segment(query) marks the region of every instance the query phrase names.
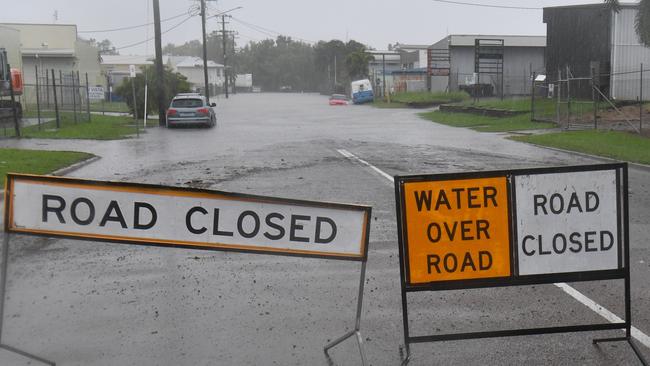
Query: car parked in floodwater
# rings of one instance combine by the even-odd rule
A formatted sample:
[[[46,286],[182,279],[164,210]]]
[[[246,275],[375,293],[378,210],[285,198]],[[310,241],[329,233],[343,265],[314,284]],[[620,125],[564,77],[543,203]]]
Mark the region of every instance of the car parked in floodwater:
[[[169,128],[183,125],[188,126],[200,126],[211,127],[216,125],[216,115],[213,109],[217,105],[214,103],[208,104],[205,97],[195,93],[183,93],[175,96],[172,100],[166,114],[167,126]]]

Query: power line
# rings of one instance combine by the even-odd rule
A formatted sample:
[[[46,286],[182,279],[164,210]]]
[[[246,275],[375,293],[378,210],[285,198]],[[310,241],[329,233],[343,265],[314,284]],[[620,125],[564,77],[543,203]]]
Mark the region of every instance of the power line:
[[[78,31],[78,33],[102,33],[120,31],[135,29],[144,27],[155,24],[153,22],[149,22],[149,23],[137,25],[118,28],[110,29],[98,30],[94,30]],[[161,20],[161,22],[165,22],[171,20],[176,19],[183,16],[188,15],[188,13],[189,12],[184,12],[174,16]],[[190,12],[189,14],[192,15]]]
[[[544,8],[536,7],[528,7],[514,6],[498,5],[494,5],[478,3],[463,2],[459,1],[445,0],[431,0],[431,1],[451,4],[460,5],[471,6],[491,8],[509,9],[524,10],[541,10]]]
[[[231,20],[232,19],[243,25],[260,33],[264,34],[268,36],[274,37],[278,35],[282,35],[291,36],[274,30],[257,25],[250,23],[244,21],[235,17],[231,16]],[[317,42],[297,37],[292,37],[294,39],[308,43],[317,43]]]
[[[149,41],[154,39],[154,37],[152,37],[135,43],[124,46],[114,48],[116,49],[114,50],[119,50],[132,47],[143,44]],[[183,24],[190,19],[196,15],[197,14],[194,14],[186,18],[177,24],[168,29],[161,33],[162,34],[168,33],[169,32]]]

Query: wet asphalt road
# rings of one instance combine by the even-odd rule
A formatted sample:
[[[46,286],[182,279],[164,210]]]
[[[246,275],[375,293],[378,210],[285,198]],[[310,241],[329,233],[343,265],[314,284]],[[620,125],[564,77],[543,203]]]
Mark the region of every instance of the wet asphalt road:
[[[354,325],[359,263],[308,259],[14,236],[11,240],[9,278],[3,342],[56,361],[60,365],[327,365],[322,346]],[[150,129],[141,139],[101,142],[38,140],[2,141],[1,146],[93,152],[103,158],[71,174],[76,177],[198,187],[281,197],[366,204],[373,207],[367,279],[361,327],[371,365],[398,365],[398,347],[403,337],[393,185],[377,172],[343,157],[337,150],[343,148],[391,175],[452,172],[595,163],[597,161],[508,141],[500,134],[483,134],[422,121],[412,110],[375,109],[367,106],[329,107],[324,96],[301,94],[254,94],[218,100],[218,127],[211,129]],[[604,322],[601,317],[551,284],[531,286],[409,294],[412,335]],[[621,342],[592,346],[591,338],[623,334],[611,331],[446,342],[412,345],[413,365],[639,365],[631,349]],[[650,172],[634,169],[630,171],[632,304],[634,326],[650,335]],[[619,316],[624,316],[622,280],[572,284],[576,289]],[[356,344],[351,339],[331,352],[336,365],[360,364]],[[24,358],[0,350],[0,365],[28,365]],[[640,346],[646,357],[650,359],[650,349]]]

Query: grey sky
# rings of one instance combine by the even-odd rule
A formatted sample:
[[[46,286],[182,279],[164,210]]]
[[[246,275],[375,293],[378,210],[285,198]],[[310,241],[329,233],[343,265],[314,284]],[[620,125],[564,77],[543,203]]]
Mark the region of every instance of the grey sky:
[[[274,37],[277,32],[308,41],[339,39],[354,39],[377,49],[385,49],[388,43],[432,44],[448,34],[508,34],[545,35],[541,10],[516,10],[457,5],[427,0],[394,1],[360,0],[220,0],[209,2],[212,14],[239,6],[244,7],[231,13],[236,19],[230,21],[226,28],[239,32],[238,45],[242,45],[250,41]],[[109,1],[87,0],[26,0],[12,2],[11,11],[3,11],[0,15],[0,22],[52,23],[55,9],[58,13],[58,23],[77,24],[80,35],[87,38],[110,39],[117,48],[147,39],[147,28],[105,33],[81,33],[88,30],[99,30],[123,27],[147,23],[147,9],[152,22],[151,0],[113,0]],[[163,45],[170,42],[178,44],[194,39],[200,39],[200,17],[195,16],[172,31],[163,35]],[[581,4],[591,2],[582,0],[457,0],[467,2],[494,5],[537,7]],[[160,0],[162,19],[184,13],[197,4],[197,0]],[[153,54],[153,40],[145,50],[145,44],[120,50],[120,54]],[[163,31],[184,20],[185,16],[163,23]],[[213,18],[208,21],[208,31],[220,28],[220,24]],[[261,27],[256,30],[238,21]],[[153,37],[153,25],[148,31],[149,37]]]

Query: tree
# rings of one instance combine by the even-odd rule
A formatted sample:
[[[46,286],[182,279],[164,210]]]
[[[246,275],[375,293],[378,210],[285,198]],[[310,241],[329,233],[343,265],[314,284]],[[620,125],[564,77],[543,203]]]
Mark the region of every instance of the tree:
[[[99,49],[99,54],[102,55],[119,55],[119,53],[116,48],[117,47],[113,46],[111,41],[107,39],[105,39],[99,42],[96,42],[96,44]]]
[[[144,96],[145,74],[149,85],[148,91],[149,93],[147,100],[147,110],[148,114],[158,110],[158,90],[151,86],[156,85],[157,76],[156,71],[154,66],[146,66],[142,73],[136,75],[134,82],[135,82],[136,101],[138,109],[137,115],[141,118],[144,114]],[[165,92],[167,99],[164,106],[166,109],[172,99],[176,94],[190,91],[190,85],[186,77],[178,73],[174,73],[171,69],[165,66],[163,75]],[[131,114],[133,114],[133,88],[130,78],[125,78],[116,90],[116,94],[122,97],[128,106]]]
[[[177,46],[169,42],[162,50],[163,54],[168,54],[176,56],[187,56],[202,57],[202,45],[200,41],[196,40],[192,40],[181,45]]]
[[[635,21],[635,28],[641,42],[641,43],[647,47],[650,47],[650,0],[640,0],[638,4],[638,10]],[[605,0],[605,3],[609,5],[614,11],[618,12],[620,9],[620,4],[619,0]]]

